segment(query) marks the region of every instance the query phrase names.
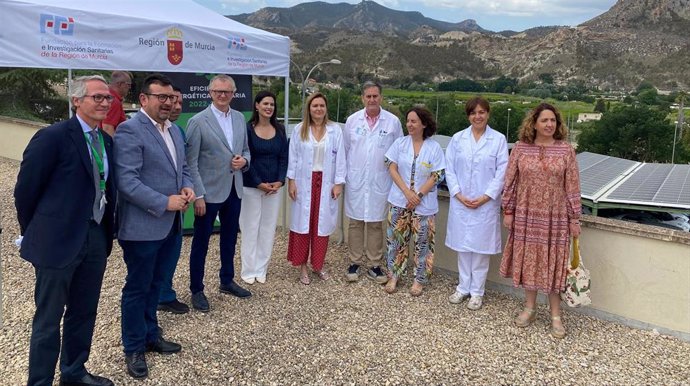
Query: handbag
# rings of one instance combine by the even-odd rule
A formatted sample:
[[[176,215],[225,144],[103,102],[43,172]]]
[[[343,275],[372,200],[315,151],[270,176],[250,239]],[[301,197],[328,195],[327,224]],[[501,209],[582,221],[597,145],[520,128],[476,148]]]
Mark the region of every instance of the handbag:
[[[590,272],[585,267],[580,256],[579,243],[578,238],[573,238],[573,257],[567,269],[564,291],[560,295],[562,301],[566,303],[569,307],[579,307],[591,304],[591,294],[590,287],[591,283]]]

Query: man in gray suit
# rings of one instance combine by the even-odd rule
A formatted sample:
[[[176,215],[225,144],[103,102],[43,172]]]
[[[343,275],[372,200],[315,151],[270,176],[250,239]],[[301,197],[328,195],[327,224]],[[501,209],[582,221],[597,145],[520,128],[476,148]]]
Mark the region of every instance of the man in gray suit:
[[[122,339],[128,373],[135,378],[144,378],[149,374],[144,354],[146,350],[164,354],[171,354],[181,351],[181,345],[163,339],[158,326],[156,312],[159,295],[167,267],[178,257],[182,240],[181,214],[195,198],[192,181],[186,166],[184,144],[180,131],[174,128],[168,119],[172,106],[178,97],[174,94],[169,78],[156,73],[145,79],[139,98],[142,108],[134,117],[118,126],[115,138],[115,173],[118,180],[119,201],[118,205],[119,227],[118,238],[127,268],[127,277],[122,293],[121,311]]]
[[[241,113],[229,107],[236,90],[234,79],[226,75],[217,75],[211,79],[209,86],[212,102],[210,106],[190,119],[187,126],[187,160],[194,183],[194,189],[198,196],[194,203],[195,221],[190,257],[190,289],[192,293],[192,306],[199,311],[208,312],[210,307],[204,292],[203,276],[209,241],[216,216],[220,218],[220,292],[243,298],[251,297],[251,293],[234,282],[234,258],[239,222],[243,184],[242,172],[248,169],[250,159],[245,118]]]

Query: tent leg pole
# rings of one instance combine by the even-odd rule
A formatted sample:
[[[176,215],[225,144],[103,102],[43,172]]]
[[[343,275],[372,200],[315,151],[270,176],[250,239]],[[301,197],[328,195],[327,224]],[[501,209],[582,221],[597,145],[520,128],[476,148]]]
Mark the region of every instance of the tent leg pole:
[[[287,134],[289,122],[289,95],[290,79],[288,75],[284,79],[284,126]],[[283,193],[284,197],[283,202],[283,220],[282,229],[283,235],[287,234],[287,227],[288,219],[287,221],[288,211],[288,207],[289,203],[287,195],[287,188],[283,189]]]
[[[68,83],[67,87],[68,105],[68,113],[69,119],[73,117],[71,96],[72,92],[71,88],[72,82],[72,68],[68,69]]]

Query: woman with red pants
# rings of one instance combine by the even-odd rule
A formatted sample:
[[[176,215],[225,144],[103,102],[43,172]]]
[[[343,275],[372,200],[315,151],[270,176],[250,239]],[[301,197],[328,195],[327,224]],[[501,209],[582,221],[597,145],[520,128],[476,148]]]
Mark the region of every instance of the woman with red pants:
[[[291,208],[290,234],[288,248],[288,260],[295,266],[300,266],[300,282],[307,285],[311,282],[307,265],[310,253],[312,267],[315,273],[323,280],[331,278],[323,267],[328,244],[329,235],[335,230],[339,210],[338,199],[342,192],[346,171],[344,144],[340,127],[328,120],[326,96],[318,92],[311,95],[307,100],[303,121],[295,127],[290,138],[287,175],[288,181],[288,194],[292,201]]]

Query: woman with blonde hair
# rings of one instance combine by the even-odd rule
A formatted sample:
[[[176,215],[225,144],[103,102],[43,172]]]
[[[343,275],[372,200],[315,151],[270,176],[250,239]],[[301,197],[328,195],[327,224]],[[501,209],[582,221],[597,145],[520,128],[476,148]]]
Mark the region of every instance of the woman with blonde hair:
[[[512,279],[513,285],[525,288],[525,307],[515,320],[517,327],[527,327],[535,320],[537,290],[548,295],[551,317],[550,335],[561,340],[566,334],[560,315],[560,294],[564,289],[570,246],[570,237],[578,237],[580,233],[579,217],[581,212],[579,170],[574,150],[566,140],[567,132],[560,113],[555,107],[547,103],[542,103],[527,115],[520,128],[519,140],[510,154],[502,198],[504,226],[510,231],[500,267],[500,275]]]
[[[295,127],[290,139],[287,176],[288,180],[288,193],[291,200],[291,212],[290,231],[287,257],[292,264],[300,267],[299,281],[307,286],[311,281],[307,267],[310,254],[313,271],[323,280],[329,279],[330,275],[323,268],[329,236],[335,230],[339,210],[338,199],[341,194],[346,174],[345,152],[341,129],[338,125],[328,120],[327,101],[323,94],[316,92],[307,99],[302,122]]]

